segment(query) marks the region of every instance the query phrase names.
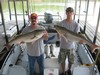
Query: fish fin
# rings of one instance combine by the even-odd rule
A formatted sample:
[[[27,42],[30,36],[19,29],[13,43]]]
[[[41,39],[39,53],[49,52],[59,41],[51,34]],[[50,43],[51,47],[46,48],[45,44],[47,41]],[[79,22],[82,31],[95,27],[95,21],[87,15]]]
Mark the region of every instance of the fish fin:
[[[30,39],[33,39],[37,36],[34,36]]]
[[[66,37],[68,36],[62,35],[66,42],[68,42],[69,39]]]

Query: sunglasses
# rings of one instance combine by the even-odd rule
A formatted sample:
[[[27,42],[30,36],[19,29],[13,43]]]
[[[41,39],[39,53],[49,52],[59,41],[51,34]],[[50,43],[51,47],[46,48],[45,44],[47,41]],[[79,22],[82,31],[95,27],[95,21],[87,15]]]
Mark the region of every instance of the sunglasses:
[[[37,17],[31,17],[31,19],[37,19]]]

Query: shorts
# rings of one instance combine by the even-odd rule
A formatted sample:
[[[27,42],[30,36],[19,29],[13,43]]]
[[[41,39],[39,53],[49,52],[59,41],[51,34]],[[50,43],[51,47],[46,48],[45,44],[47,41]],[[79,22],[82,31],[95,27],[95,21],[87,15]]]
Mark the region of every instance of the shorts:
[[[73,50],[67,49],[60,49],[60,51],[58,57],[58,62],[61,63],[65,63],[66,58],[68,57],[68,62],[71,64],[75,63],[74,62],[74,56],[73,52],[70,52]]]

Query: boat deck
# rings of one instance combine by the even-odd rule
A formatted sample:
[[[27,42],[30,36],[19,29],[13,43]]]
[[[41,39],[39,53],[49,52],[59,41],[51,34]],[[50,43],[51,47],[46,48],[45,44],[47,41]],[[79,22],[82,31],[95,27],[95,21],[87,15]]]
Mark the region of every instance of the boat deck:
[[[25,44],[21,44],[19,47],[19,45],[15,45],[15,47],[14,48],[9,56],[9,57],[4,64],[2,70],[2,74],[15,75],[29,75],[29,68],[28,61],[27,50]],[[90,56],[88,51],[82,47],[84,46],[79,44],[75,52],[74,53],[75,58],[74,59],[74,64],[72,66],[72,70],[71,68],[72,75],[82,75],[80,74],[85,75],[97,75],[97,73],[99,74],[97,67],[98,66],[86,66],[82,64],[93,64],[93,63]],[[55,56],[56,57],[51,57],[50,50],[50,48],[47,50],[49,53],[50,58],[46,58],[46,54],[44,57],[45,58],[44,61],[44,72],[47,72],[43,74],[46,75],[49,75],[51,72],[54,75],[58,75],[62,72],[61,67],[61,66],[58,62],[58,56],[60,48],[58,47],[54,44],[53,43],[54,50],[53,48],[53,52]],[[40,75],[38,74],[39,72],[39,68],[37,63],[35,63],[35,73],[36,71],[35,75]],[[66,66],[65,68],[67,71],[68,67],[68,63],[66,59]],[[50,45],[52,44],[48,44],[48,48]],[[21,45],[21,49],[20,47]],[[47,73],[48,71],[48,74]]]

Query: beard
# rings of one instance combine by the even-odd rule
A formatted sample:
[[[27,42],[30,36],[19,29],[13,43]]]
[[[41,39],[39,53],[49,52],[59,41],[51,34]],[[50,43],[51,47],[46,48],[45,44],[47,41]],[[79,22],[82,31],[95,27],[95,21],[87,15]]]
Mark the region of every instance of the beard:
[[[35,25],[36,23],[36,21],[32,21],[32,24]]]

